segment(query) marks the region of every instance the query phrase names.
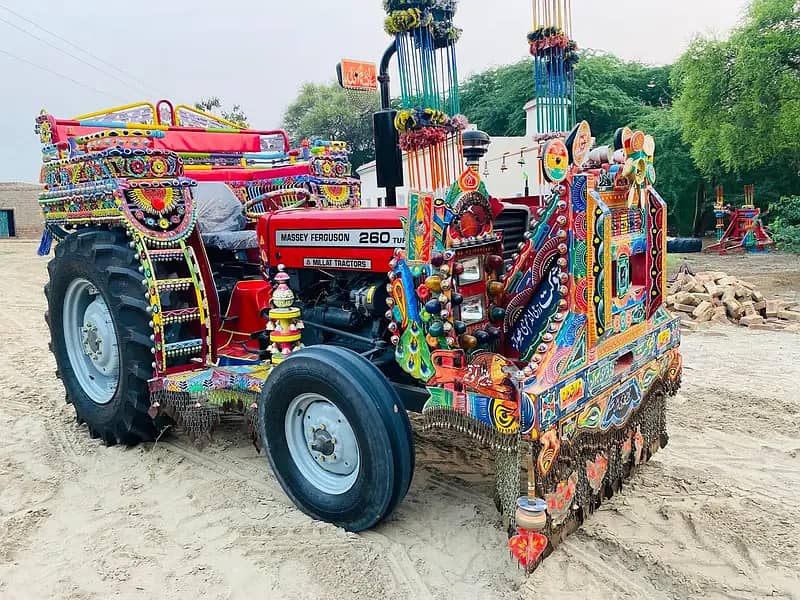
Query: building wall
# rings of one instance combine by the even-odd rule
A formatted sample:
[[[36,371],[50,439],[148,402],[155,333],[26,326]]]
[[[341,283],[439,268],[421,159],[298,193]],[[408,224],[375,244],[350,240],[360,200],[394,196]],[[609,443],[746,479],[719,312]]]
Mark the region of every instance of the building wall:
[[[40,185],[14,182],[0,182],[0,210],[7,209],[13,210],[15,227],[15,234],[17,238],[40,238],[42,231],[43,221],[38,203],[38,197],[42,189]]]
[[[537,148],[527,137],[493,137],[486,156],[480,161],[479,171],[486,184],[489,194],[498,198],[511,198],[524,195],[525,187],[524,173],[528,178],[528,191],[530,195],[537,195],[545,192],[541,182],[537,157]],[[378,188],[374,161],[356,169],[361,180],[362,206],[378,206],[379,200],[385,198],[385,188]],[[405,200],[408,194],[408,185],[397,189],[398,206],[405,206]],[[404,180],[408,182],[407,164],[404,156],[403,164],[404,172]],[[524,164],[519,164],[521,150]]]
[[[486,155],[480,162],[479,170],[490,194],[497,198],[511,198],[523,196],[525,192],[525,174],[528,181],[528,194],[533,196],[548,194],[551,186],[546,183],[542,175],[538,157],[539,147],[534,138],[542,129],[550,131],[549,123],[540,124],[537,115],[537,100],[530,100],[522,109],[526,114],[526,135],[521,137],[493,137]],[[382,205],[385,198],[385,188],[378,188],[374,161],[356,169],[362,181],[362,205],[367,206],[375,206]],[[398,205],[404,206],[408,192],[408,186],[397,189]],[[406,182],[408,181],[406,161],[404,156],[403,168]]]

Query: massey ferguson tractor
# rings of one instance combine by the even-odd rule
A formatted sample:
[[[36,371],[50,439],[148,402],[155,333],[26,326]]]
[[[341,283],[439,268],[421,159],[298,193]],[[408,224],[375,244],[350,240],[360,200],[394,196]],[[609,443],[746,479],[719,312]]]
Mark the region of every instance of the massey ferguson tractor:
[[[369,528],[390,514],[407,493],[414,468],[414,443],[406,410],[422,411],[429,426],[453,428],[497,450],[499,489],[507,522],[518,527],[512,546],[531,564],[601,501],[614,493],[631,470],[666,443],[665,398],[680,385],[679,325],[664,309],[666,206],[647,180],[651,139],[640,132],[620,131],[617,164],[602,152],[589,155],[590,133],[584,122],[566,140],[556,137],[541,145],[539,154],[549,193],[506,203],[490,196],[476,166],[490,139],[475,129],[456,132],[462,170],[442,196],[411,193],[408,207],[360,208],[359,181],[351,179],[346,144],[323,140],[291,150],[285,132],[243,129],[197,110],[163,101],[119,107],[66,120],[41,113],[36,128],[43,144],[41,205],[46,225],[41,254],[56,240],[46,288],[51,343],[67,398],[91,435],[113,445],[152,441],[167,424],[181,426],[198,442],[207,439],[223,411],[245,414],[285,493],[307,514],[355,532]],[[527,494],[520,496],[520,467],[527,468]]]

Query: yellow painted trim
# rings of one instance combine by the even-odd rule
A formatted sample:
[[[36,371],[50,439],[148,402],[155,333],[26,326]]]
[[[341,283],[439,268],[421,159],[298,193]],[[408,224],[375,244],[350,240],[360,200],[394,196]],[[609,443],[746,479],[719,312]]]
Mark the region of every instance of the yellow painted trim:
[[[118,106],[94,112],[72,117],[72,119],[77,121],[90,119],[94,117],[106,115],[112,112],[124,110],[137,107],[146,106],[150,107],[152,109],[154,117],[157,113],[155,106],[149,102],[137,102],[135,103]]]
[[[650,327],[649,322],[644,322],[630,328],[623,332],[619,333],[614,333],[609,339],[602,342],[597,349],[597,360],[609,355],[619,349],[630,344],[639,338],[645,335]]]
[[[612,309],[613,305],[613,282],[616,277],[616,273],[612,271],[612,254],[611,250],[612,232],[612,222],[613,214],[610,210],[604,222],[604,228],[603,232],[604,240],[604,269],[605,273],[604,280],[604,288],[603,292],[605,303],[605,330],[613,329]]]
[[[595,345],[597,340],[596,331],[596,319],[594,311],[594,298],[596,291],[597,282],[593,272],[594,264],[593,239],[594,235],[596,218],[595,211],[597,207],[596,201],[593,194],[588,193],[586,205],[587,249],[587,300],[587,349],[592,349]]]

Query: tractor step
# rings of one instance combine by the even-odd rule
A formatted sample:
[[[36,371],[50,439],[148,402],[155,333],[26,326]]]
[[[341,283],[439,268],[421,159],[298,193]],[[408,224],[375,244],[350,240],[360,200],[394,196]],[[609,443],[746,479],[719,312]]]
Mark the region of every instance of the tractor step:
[[[203,347],[203,340],[198,338],[199,339],[193,339],[166,344],[165,343],[164,350],[167,357],[172,357],[199,353]]]
[[[196,320],[200,318],[200,310],[196,306],[191,308],[187,308],[164,311],[162,314],[162,320],[165,325],[168,324]]]
[[[182,249],[178,248],[179,249],[149,249],[148,254],[151,261],[156,262],[160,262],[179,261],[184,260],[185,257]]]
[[[174,278],[159,280],[155,283],[158,287],[159,291],[173,291],[186,290],[192,288],[194,285],[194,280],[189,277],[184,278]]]

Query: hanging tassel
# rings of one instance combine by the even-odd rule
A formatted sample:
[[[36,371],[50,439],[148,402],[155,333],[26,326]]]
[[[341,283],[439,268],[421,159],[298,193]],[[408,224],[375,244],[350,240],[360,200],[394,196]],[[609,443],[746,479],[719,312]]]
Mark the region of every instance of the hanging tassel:
[[[51,232],[47,226],[45,226],[42,235],[40,244],[36,254],[39,256],[45,256],[49,255],[52,247],[53,236]]]

